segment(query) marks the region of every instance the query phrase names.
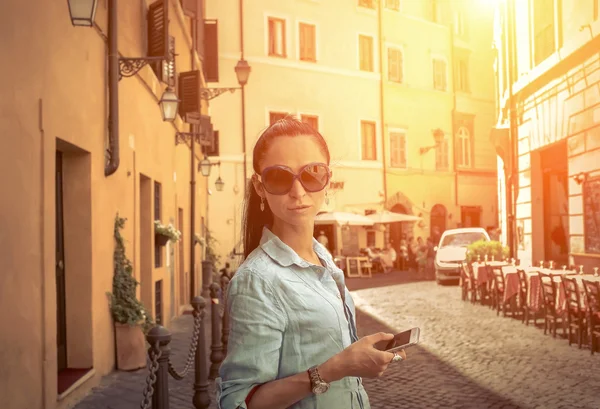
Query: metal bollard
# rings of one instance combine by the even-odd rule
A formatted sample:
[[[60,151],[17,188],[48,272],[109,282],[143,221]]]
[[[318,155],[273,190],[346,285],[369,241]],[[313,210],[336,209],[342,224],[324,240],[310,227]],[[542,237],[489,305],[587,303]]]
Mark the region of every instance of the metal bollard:
[[[227,347],[230,329],[229,328],[229,316],[227,307],[226,296],[228,288],[229,283],[229,279],[227,277],[223,277],[221,282],[222,286],[222,291],[224,295],[223,300],[224,298],[224,308],[222,320],[222,339],[221,337],[223,355],[223,359],[227,356]]]
[[[208,298],[210,293],[209,288],[212,282],[213,268],[212,262],[203,259],[202,264],[202,297]]]
[[[196,295],[192,300],[192,305],[194,308],[194,313],[200,314],[201,318],[200,330],[198,338],[195,359],[195,376],[193,388],[194,389],[193,404],[196,409],[205,409],[209,407],[210,403],[210,399],[208,393],[208,375],[206,358],[205,319],[204,321],[206,302],[204,298]]]
[[[209,374],[209,379],[213,380],[217,378],[220,365],[223,359],[221,340],[221,334],[220,327],[221,323],[219,311],[219,293],[220,287],[217,283],[213,283],[210,285],[211,307],[211,329],[212,339],[210,359],[211,363]]]
[[[152,371],[156,368],[155,374],[156,378],[153,385],[152,404],[152,409],[168,409],[169,405],[168,364],[170,352],[169,344],[171,340],[171,333],[164,327],[159,325],[152,328],[148,333],[146,337],[147,341],[150,345],[149,351],[150,357],[154,345],[158,344],[160,352],[158,359],[154,360],[150,369]]]

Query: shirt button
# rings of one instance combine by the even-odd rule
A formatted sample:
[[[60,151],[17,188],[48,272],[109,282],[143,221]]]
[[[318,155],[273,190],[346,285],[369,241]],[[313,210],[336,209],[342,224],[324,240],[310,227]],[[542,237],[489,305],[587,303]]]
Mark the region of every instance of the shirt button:
[[[341,294],[338,293],[337,296],[337,298],[341,299]]]

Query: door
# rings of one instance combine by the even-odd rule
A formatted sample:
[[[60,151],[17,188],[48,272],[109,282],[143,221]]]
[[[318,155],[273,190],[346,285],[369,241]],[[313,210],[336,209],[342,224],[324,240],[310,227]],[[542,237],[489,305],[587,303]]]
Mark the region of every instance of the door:
[[[180,239],[178,243],[178,261],[179,283],[180,288],[179,301],[179,305],[186,305],[186,288],[188,288],[187,280],[187,276],[185,273],[184,246],[184,239],[185,235],[184,230],[184,212],[182,208],[178,208],[178,229],[182,234]]]
[[[481,208],[478,206],[461,206],[461,217],[462,227],[482,227],[480,222]]]
[[[63,210],[63,183],[62,160],[62,153],[57,151],[56,154],[55,194],[56,200],[56,265],[56,279],[57,329],[57,360],[58,372],[67,368],[66,339],[66,294],[65,275],[64,252],[64,233]]]
[[[446,230],[446,216],[447,212],[445,206],[440,204],[435,204],[432,208],[430,216],[430,234],[436,245],[444,231]]]

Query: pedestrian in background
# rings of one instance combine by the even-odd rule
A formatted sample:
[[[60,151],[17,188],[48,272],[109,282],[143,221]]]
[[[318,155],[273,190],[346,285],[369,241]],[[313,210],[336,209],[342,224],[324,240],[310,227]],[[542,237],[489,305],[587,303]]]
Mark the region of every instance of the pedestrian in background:
[[[292,118],[286,118],[276,122],[265,130],[256,143],[253,153],[254,174],[248,187],[244,219],[244,247],[245,259],[230,283],[227,300],[231,325],[227,355],[221,365],[216,383],[218,404],[221,409],[249,408],[338,409],[368,409],[371,405],[360,378],[381,376],[390,362],[405,359],[405,352],[391,353],[374,348],[375,343],[393,339],[393,334],[379,333],[357,339],[354,302],[345,285],[343,273],[335,265],[329,253],[313,236],[315,218],[324,201],[331,174],[329,150],[323,137],[309,125]]]

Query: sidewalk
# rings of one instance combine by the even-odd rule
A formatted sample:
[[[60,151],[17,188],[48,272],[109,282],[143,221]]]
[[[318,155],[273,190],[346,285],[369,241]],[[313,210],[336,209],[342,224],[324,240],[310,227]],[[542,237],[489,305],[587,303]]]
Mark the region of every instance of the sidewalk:
[[[103,378],[100,385],[92,390],[91,394],[77,404],[73,409],[132,409],[139,408],[141,403],[148,373],[148,368],[144,368],[137,371],[129,372],[116,371]],[[172,334],[171,349],[171,361],[177,370],[181,371],[184,367],[190,345],[191,336],[193,329],[193,317],[189,315],[184,315],[173,320],[170,330]],[[194,409],[192,402],[193,395],[194,371],[193,365],[184,379],[179,382],[169,375],[170,409]],[[205,319],[207,363],[207,369],[210,368],[211,321],[209,308],[207,308]],[[217,409],[214,391],[214,381],[209,381],[208,390],[211,402],[209,409]]]

